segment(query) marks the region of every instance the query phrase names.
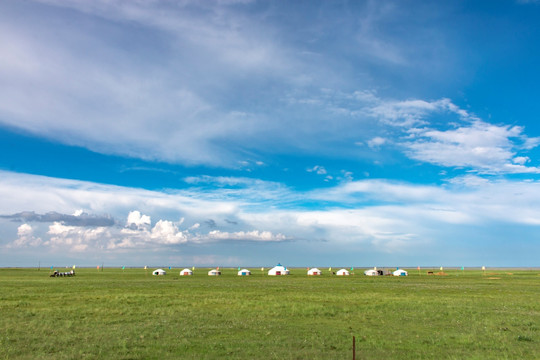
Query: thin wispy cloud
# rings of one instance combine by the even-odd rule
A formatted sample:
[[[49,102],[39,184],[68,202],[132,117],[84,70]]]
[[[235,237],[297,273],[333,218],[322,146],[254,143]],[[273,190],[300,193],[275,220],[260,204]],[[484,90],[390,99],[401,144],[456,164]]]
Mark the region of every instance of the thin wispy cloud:
[[[249,3],[233,7],[228,4],[189,2],[174,5],[160,2],[140,3],[97,1],[93,3],[44,1],[41,10],[51,15],[38,22],[31,19],[41,16],[29,10],[27,24],[13,20],[9,12],[24,11],[24,5],[7,5],[2,27],[5,51],[1,73],[6,81],[0,102],[1,122],[37,135],[100,152],[189,164],[206,164],[232,167],[243,158],[239,148],[276,152],[276,148],[301,149],[316,154],[335,148],[335,142],[355,135],[362,139],[364,130],[373,125],[372,119],[391,124],[408,125],[422,123],[425,113],[435,110],[453,110],[448,98],[432,102],[424,100],[390,101],[374,96],[371,88],[358,89],[349,94],[328,86],[328,79],[338,77],[345,82],[347,74],[340,75],[325,62],[315,63],[297,52],[295,40],[289,41],[279,24],[268,20],[268,13],[277,9],[262,9],[256,15],[248,11]],[[388,16],[395,16],[395,10],[381,9],[371,4],[359,26],[359,42],[375,44],[369,52],[383,58],[395,58],[399,56],[382,55],[376,48],[386,48],[373,29]],[[105,22],[118,31],[108,33],[108,27],[71,27],[62,15],[67,12],[89,22]],[[297,104],[290,108],[284,107],[282,94],[289,94],[289,105],[295,97]],[[297,98],[297,94],[311,93],[314,88],[324,90],[315,96]],[[312,139],[324,134],[333,142],[312,143]],[[303,82],[299,80],[315,73],[329,76]],[[154,57],[151,53],[166,53],[167,61]],[[306,112],[305,104],[320,104]],[[320,108],[334,116],[321,116]],[[59,34],[54,29],[59,27],[67,29]],[[136,39],[137,31],[146,35]]]

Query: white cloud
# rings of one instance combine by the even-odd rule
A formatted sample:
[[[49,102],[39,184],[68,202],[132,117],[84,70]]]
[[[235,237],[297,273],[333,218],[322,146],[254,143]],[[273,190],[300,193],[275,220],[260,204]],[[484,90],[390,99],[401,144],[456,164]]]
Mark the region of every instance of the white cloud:
[[[75,226],[66,226],[58,222],[54,222],[49,228],[47,235],[49,235],[49,239],[42,244],[62,251],[72,251],[81,252],[87,250],[89,247],[95,249],[103,249],[105,244],[112,236],[108,228],[102,227],[97,227],[91,228]]]
[[[140,212],[135,210],[129,213],[128,216],[126,224],[127,227],[135,227],[135,229],[139,229],[139,230],[148,228],[151,224],[151,220],[150,216],[146,215],[142,215]]]
[[[230,232],[214,230],[207,233],[197,232],[201,225],[196,224],[185,230],[180,230],[176,224],[171,221],[161,219],[150,229],[150,223],[146,221],[149,217],[145,215],[141,215],[139,211],[133,211],[129,213],[127,222],[130,226],[123,228],[111,227],[67,226],[59,222],[55,222],[48,227],[46,241],[34,235],[34,230],[29,224],[22,224],[17,230],[18,238],[12,243],[7,248],[33,247],[44,246],[53,251],[67,252],[100,251],[111,251],[119,249],[158,249],[164,246],[184,244],[189,242],[196,243],[236,240],[270,242],[278,242],[288,240],[283,234],[275,234],[269,231],[261,231],[257,230]],[[132,225],[136,223],[141,224],[136,229]]]
[[[368,146],[371,148],[377,148],[383,145],[387,142],[387,139],[380,137],[375,137],[368,141]]]
[[[518,156],[514,158],[513,157],[512,162],[519,165],[523,165],[531,160],[530,159],[530,158],[526,156]]]
[[[316,165],[312,168],[308,168],[307,171],[310,172],[314,172],[319,175],[323,175],[327,174],[327,169],[326,171],[325,167],[318,165]]]
[[[487,179],[476,175],[472,175],[467,175],[454,178],[448,179],[448,183],[460,185],[467,187],[471,187],[486,186],[490,184],[490,181]]]
[[[540,173],[540,169],[536,167],[528,167],[522,165],[529,159],[522,156],[516,157],[516,150],[520,148],[521,143],[526,143],[528,138],[523,134],[523,128],[518,126],[511,126],[503,125],[499,126],[487,123],[480,120],[475,120],[469,125],[460,126],[453,130],[416,129],[413,140],[405,143],[407,153],[411,158],[439,165],[450,167],[466,167],[475,169],[482,172],[505,173]]]
[[[13,243],[8,246],[13,247],[21,247],[38,246],[42,244],[41,238],[34,236],[34,231],[30,224],[25,224],[20,225],[17,229],[17,239]]]
[[[84,214],[84,211],[81,209],[76,210],[73,214],[73,216],[80,216]]]
[[[151,238],[158,243],[165,244],[178,244],[187,242],[188,240],[187,236],[183,232],[179,231],[177,227],[170,221],[164,220],[159,220],[152,229],[151,234]]]
[[[399,101],[384,100],[378,99],[371,108],[366,109],[367,113],[381,121],[390,125],[408,128],[427,124],[426,118],[434,114],[448,112],[456,114],[463,120],[472,120],[477,118],[452,103],[450,99],[443,98],[435,101],[429,101],[418,99]]]

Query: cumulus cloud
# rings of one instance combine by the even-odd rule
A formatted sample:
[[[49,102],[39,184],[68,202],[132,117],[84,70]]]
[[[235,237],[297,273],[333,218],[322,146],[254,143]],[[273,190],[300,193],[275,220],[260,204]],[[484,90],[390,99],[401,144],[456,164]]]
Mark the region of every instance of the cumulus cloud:
[[[17,232],[17,238],[9,247],[21,247],[38,246],[42,244],[41,238],[34,236],[34,231],[32,227],[28,224],[23,224],[18,227]]]
[[[159,243],[166,244],[175,244],[184,243],[188,241],[187,236],[183,232],[179,231],[177,227],[170,221],[166,220],[159,220],[152,229],[150,237]]]
[[[212,230],[206,233],[200,231],[200,224],[196,223],[188,228],[182,230],[178,228],[177,224],[167,220],[159,220],[151,229],[147,227],[140,228],[135,230],[131,227],[127,227],[121,230],[120,235],[117,240],[111,240],[109,244],[109,249],[121,248],[154,247],[164,245],[173,245],[184,244],[190,242],[194,243],[211,242],[230,240],[271,241],[275,242],[287,240],[285,236],[281,234],[274,234],[269,231],[261,231],[255,230],[251,231],[227,232],[219,230]],[[218,226],[213,222],[208,226],[212,228]],[[141,218],[140,212],[137,217]]]
[[[150,216],[146,215],[142,215],[139,211],[136,210],[129,213],[127,219],[126,223],[126,227],[130,228],[134,230],[143,230],[148,228],[151,224],[151,220]]]
[[[88,248],[99,249],[104,249],[106,242],[112,238],[111,232],[106,227],[100,227],[90,228],[79,226],[67,226],[55,221],[49,228],[47,234],[50,238],[42,243],[45,245],[59,250],[81,252],[87,250]]]
[[[248,231],[229,232],[218,230],[212,230],[206,233],[200,231],[200,224],[196,223],[184,230],[178,228],[183,223],[182,219],[176,223],[169,220],[160,219],[152,226],[150,216],[142,214],[138,209],[128,213],[125,227],[106,227],[89,224],[67,225],[62,222],[51,220],[53,223],[48,228],[46,241],[34,235],[34,229],[28,224],[20,225],[17,232],[17,239],[8,246],[12,248],[44,246],[54,250],[81,252],[86,251],[109,251],[117,249],[157,248],[188,243],[198,243],[237,240],[271,242],[284,241],[288,239],[283,234],[275,234],[269,231],[252,230]],[[48,217],[39,217],[40,222],[47,222]],[[213,220],[208,220],[213,222],[212,228],[217,226]]]

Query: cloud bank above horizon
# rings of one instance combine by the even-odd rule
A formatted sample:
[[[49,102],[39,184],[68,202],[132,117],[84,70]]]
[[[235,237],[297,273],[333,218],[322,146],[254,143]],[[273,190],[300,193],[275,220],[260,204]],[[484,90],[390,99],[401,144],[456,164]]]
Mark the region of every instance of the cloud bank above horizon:
[[[384,254],[402,254],[432,247],[437,249],[442,238],[449,241],[456,235],[447,233],[449,228],[460,226],[471,232],[469,236],[477,236],[485,226],[524,226],[535,227],[540,225],[540,214],[534,194],[540,194],[538,181],[489,181],[473,175],[459,179],[453,179],[442,186],[429,186],[378,180],[350,181],[334,187],[317,189],[304,193],[285,188],[281,190],[283,198],[289,198],[285,204],[277,200],[271,203],[257,192],[276,187],[273,183],[250,182],[245,179],[238,179],[244,184],[241,188],[235,187],[237,199],[230,198],[228,185],[208,192],[195,187],[173,192],[161,192],[3,172],[0,191],[4,201],[0,209],[2,219],[18,224],[16,233],[11,236],[14,240],[2,244],[8,250],[38,249],[49,253],[82,252],[89,256],[121,250],[135,252],[142,250],[153,251],[165,248],[178,252],[184,244],[224,244],[240,241],[274,243],[284,242],[309,247],[312,241],[321,242],[316,246],[340,248],[359,247]],[[22,211],[14,214],[6,214],[9,210],[33,207],[32,203],[46,203],[54,212],[43,214]],[[136,210],[142,208],[159,216],[155,217]],[[313,209],[312,202],[326,205]],[[71,215],[65,213],[69,209],[79,209]],[[19,198],[21,193],[27,194],[24,199]],[[216,179],[205,178],[206,183]]]

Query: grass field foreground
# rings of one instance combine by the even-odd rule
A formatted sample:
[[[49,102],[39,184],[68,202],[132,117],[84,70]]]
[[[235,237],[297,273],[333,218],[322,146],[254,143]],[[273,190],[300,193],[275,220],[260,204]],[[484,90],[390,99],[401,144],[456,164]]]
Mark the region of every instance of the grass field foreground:
[[[307,277],[305,269],[292,269],[290,276],[270,277],[253,268],[253,276],[238,277],[235,269],[223,269],[220,277],[207,277],[207,269],[196,269],[193,276],[181,277],[178,269],[168,270],[166,276],[157,277],[142,269],[109,269],[99,272],[95,269],[76,269],[76,277],[50,278],[47,269],[0,269],[0,359],[346,359],[352,359],[352,336],[356,337],[357,359],[540,359],[540,273],[536,271],[497,271],[484,274],[480,271],[446,271],[447,276],[429,276],[411,269],[409,277],[332,276],[326,271],[319,277]]]

